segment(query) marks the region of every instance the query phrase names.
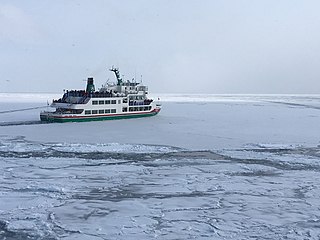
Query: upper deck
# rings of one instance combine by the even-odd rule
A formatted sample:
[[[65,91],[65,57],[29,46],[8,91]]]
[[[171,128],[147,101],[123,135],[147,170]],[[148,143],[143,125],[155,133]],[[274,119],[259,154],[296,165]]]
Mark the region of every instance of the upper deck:
[[[57,100],[53,100],[52,107],[60,106],[58,107],[64,107],[76,104],[86,104],[93,98],[105,99],[110,98],[123,98],[127,97],[131,99],[132,98],[135,100],[143,100],[147,99],[146,95],[148,94],[148,88],[140,83],[133,82],[128,80],[124,81],[120,78],[120,74],[118,68],[109,69],[114,72],[116,76],[117,80],[117,84],[113,83],[109,83],[101,88],[97,92],[95,89],[93,78],[89,77],[87,81],[87,85],[86,90],[66,90],[61,98]],[[138,98],[134,97],[138,95]]]

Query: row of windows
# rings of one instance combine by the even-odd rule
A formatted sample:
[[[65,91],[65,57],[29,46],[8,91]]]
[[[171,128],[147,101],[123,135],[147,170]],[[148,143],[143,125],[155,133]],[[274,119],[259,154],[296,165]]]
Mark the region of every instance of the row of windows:
[[[140,95],[136,96],[131,96],[130,95],[129,100],[143,100],[146,98],[144,96]]]
[[[143,107],[130,107],[129,110],[130,112],[135,111],[147,111],[151,110],[151,106],[147,106]]]
[[[96,114],[103,114],[116,113],[116,109],[101,109],[99,110],[85,110],[85,115]],[[151,110],[151,106],[147,106],[143,107],[131,107],[129,108],[129,112],[140,111],[149,111]],[[121,110],[124,112],[127,112],[127,107],[125,107]]]
[[[112,104],[117,104],[117,101],[115,100],[98,100],[100,101],[95,100],[93,102],[92,100],[92,105],[97,105]],[[118,104],[122,103],[121,102],[121,100],[118,100]]]
[[[96,114],[103,114],[116,113],[116,109],[107,109],[103,110],[105,109],[102,109],[98,110],[85,110],[85,115]]]

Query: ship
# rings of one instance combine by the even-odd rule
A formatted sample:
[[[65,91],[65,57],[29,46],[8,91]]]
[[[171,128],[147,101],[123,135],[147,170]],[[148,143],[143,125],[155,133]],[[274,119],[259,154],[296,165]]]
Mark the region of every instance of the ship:
[[[73,122],[96,121],[121,119],[134,118],[148,117],[157,115],[161,109],[160,99],[155,100],[148,97],[148,87],[142,84],[142,81],[138,84],[135,79],[125,81],[122,79],[118,68],[113,67],[109,70],[114,73],[117,81],[113,83],[108,82],[96,91],[93,77],[88,77],[86,88],[85,90],[64,90],[63,96],[57,100],[53,100],[50,106],[56,110],[52,111],[47,110],[40,113],[40,120],[46,122]]]

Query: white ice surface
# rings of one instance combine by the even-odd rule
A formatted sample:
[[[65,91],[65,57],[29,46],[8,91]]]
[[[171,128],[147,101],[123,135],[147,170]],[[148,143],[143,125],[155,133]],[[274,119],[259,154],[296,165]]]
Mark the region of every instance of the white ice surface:
[[[9,239],[75,239],[250,239],[319,239],[320,209],[319,197],[320,163],[319,137],[320,129],[320,96],[240,95],[166,95],[160,97],[163,102],[163,109],[158,116],[148,118],[97,122],[52,124],[39,124],[39,109],[28,111],[0,114],[0,238],[4,234]],[[31,101],[24,101],[25,97],[8,95],[15,101],[0,100],[0,111],[46,105],[46,96],[32,94]]]

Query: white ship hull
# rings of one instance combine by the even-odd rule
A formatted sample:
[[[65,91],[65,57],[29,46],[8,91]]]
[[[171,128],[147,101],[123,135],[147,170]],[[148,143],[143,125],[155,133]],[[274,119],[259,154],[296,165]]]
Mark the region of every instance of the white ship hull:
[[[61,112],[54,111],[56,112],[45,111],[40,113],[40,118],[42,121],[55,122],[73,122],[94,121],[109,120],[131,118],[136,118],[153,116],[159,113],[161,109],[161,107],[159,103],[152,102],[151,104],[147,105],[131,105],[127,103],[123,103],[123,98],[119,99],[118,97],[115,104],[102,104],[103,101],[105,103],[114,100],[114,98],[108,99],[96,99],[92,98],[87,104],[76,104],[58,103],[54,103],[50,106],[61,109],[68,109]],[[98,102],[98,104],[93,104],[94,100]]]

